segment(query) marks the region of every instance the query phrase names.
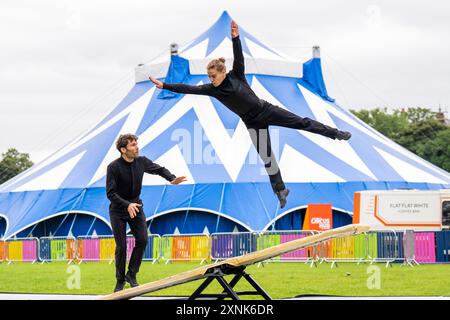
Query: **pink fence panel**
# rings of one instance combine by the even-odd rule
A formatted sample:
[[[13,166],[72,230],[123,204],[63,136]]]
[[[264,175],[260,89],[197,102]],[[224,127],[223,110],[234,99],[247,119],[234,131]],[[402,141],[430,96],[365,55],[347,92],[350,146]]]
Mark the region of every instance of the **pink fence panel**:
[[[135,238],[133,237],[129,237],[128,235],[127,240],[127,251],[126,256],[127,254],[127,260],[130,260],[133,249],[135,245]]]
[[[100,259],[100,240],[98,239],[83,239],[83,260],[94,261],[96,261]]]
[[[282,255],[281,258],[283,260],[290,260],[303,259],[308,258],[308,250],[306,249],[302,249],[294,251]],[[281,234],[280,237],[280,241],[281,243],[285,243],[294,240],[303,238],[307,236],[308,235],[302,234]]]
[[[415,234],[414,244],[415,248],[415,258],[417,262],[422,263],[436,263],[435,244],[435,232],[419,232]]]
[[[23,261],[33,261],[33,262],[38,260],[37,252],[37,239],[33,239],[29,240],[23,240],[22,243],[22,257]]]

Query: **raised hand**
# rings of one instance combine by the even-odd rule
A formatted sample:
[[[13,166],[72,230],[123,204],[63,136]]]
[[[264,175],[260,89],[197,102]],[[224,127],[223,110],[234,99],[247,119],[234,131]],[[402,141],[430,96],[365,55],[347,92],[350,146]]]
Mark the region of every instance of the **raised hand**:
[[[162,89],[163,89],[163,82],[160,81],[156,79],[151,76],[148,78],[155,84],[157,88]]]
[[[238,25],[233,19],[231,22],[231,34],[232,38],[234,38],[238,36],[239,36],[239,30]]]
[[[180,184],[181,183],[188,180],[186,178],[185,176],[180,176],[182,177],[177,177],[173,180],[170,183],[174,185]]]

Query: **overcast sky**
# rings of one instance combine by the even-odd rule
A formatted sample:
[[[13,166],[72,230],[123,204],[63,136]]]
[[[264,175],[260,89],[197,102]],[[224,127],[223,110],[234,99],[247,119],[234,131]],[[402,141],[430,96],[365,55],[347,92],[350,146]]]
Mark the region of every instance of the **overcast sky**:
[[[224,9],[243,27],[264,43],[294,58],[303,58],[313,45],[320,45],[325,79],[329,94],[342,106],[353,109],[380,107],[388,108],[425,106],[436,110],[439,105],[450,110],[450,4],[445,1],[322,0],[318,1],[283,0],[269,1],[220,1],[216,0],[194,1],[133,1],[90,0],[86,1],[64,0],[35,1],[1,0],[0,8],[0,154],[12,146],[30,154],[32,161],[38,162],[94,125],[113,108],[134,84],[134,66],[147,62],[168,48],[170,43],[176,42],[183,45],[199,35],[218,19]]]

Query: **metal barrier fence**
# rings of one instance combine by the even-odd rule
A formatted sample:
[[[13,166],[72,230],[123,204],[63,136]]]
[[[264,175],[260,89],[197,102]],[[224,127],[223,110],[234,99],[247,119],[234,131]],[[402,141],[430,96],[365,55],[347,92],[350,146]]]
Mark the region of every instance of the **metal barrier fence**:
[[[9,264],[13,262],[34,262],[38,261],[39,238],[30,237],[28,238],[18,238],[6,240],[4,244],[4,253],[5,259]]]
[[[318,232],[306,230],[295,230],[291,231],[269,231],[258,234],[257,246],[257,250],[261,250],[272,246],[288,242],[293,240],[300,239],[314,234]],[[285,262],[292,261],[296,261],[313,262],[316,256],[316,245],[311,247],[302,249],[287,253],[271,259],[269,260],[274,262],[279,261]]]
[[[152,261],[152,263],[158,262],[161,257],[161,239],[160,235],[156,234],[152,234],[148,235],[148,242],[144,252],[144,255],[143,260],[146,261]]]
[[[257,251],[257,233],[245,232],[238,233],[215,233],[211,234],[211,259],[217,261],[239,256],[252,252]]]
[[[100,261],[105,259],[107,248],[106,244],[109,242],[114,241],[114,238],[110,236],[102,236],[98,237],[84,236],[79,236],[76,240],[76,258],[80,264],[81,263],[87,261]],[[102,254],[100,251],[101,247],[103,250]],[[102,246],[100,243],[101,239],[102,240]],[[108,259],[111,263],[111,258]]]
[[[354,262],[358,263],[367,262],[373,262],[377,255],[376,233],[366,233],[361,235],[343,237],[331,239],[317,245],[316,248],[316,260],[320,261],[320,263],[327,262],[331,262],[331,267],[336,266],[338,262]]]
[[[318,261],[332,263],[332,267],[339,262],[367,262],[371,263],[382,262],[388,266],[393,262],[403,262],[403,266],[421,263],[450,262],[450,231],[426,232],[415,232],[411,230],[406,230],[402,232],[388,231],[373,231],[356,236],[331,239],[323,243],[307,248],[284,254],[268,261],[275,262],[302,261],[314,263]],[[167,263],[171,261],[199,261],[220,260],[235,257],[314,234],[314,232],[303,230],[299,231],[272,231],[260,233],[243,232],[239,233],[214,233],[209,236],[204,234],[154,235],[149,235],[149,240],[145,250],[143,260],[156,262],[162,258]],[[62,237],[23,238],[4,240],[0,241],[0,262],[5,261],[9,263],[17,261],[35,262],[66,261],[108,261],[112,263],[115,258],[115,242],[113,236],[101,236],[95,237],[83,236],[78,238]],[[134,237],[127,236],[127,258],[129,261],[135,242]]]
[[[415,235],[413,230],[405,230],[403,234],[402,245],[403,243],[403,249],[404,263],[401,265],[406,265],[411,266],[418,265],[418,262],[416,261],[415,248],[415,243],[416,243],[415,239]]]
[[[391,263],[396,262],[400,262],[404,261],[403,250],[403,233],[397,233],[393,231],[387,231],[377,232],[377,256],[373,262],[382,262],[386,263],[386,267],[391,266]]]
[[[388,231],[378,232],[373,231],[354,236],[349,236],[331,239],[317,246],[316,250],[318,259],[322,262],[331,262],[331,267],[336,266],[338,262],[354,262],[359,263],[366,262],[370,263],[379,262],[385,262],[387,267],[393,262],[403,260],[402,241],[402,237],[394,231]]]
[[[76,258],[79,263],[89,261],[109,261],[110,264],[115,260],[115,254],[116,244],[113,236],[100,236],[96,237],[86,236],[79,236],[76,240]],[[144,254],[143,260],[150,261],[157,261],[159,258],[159,241],[156,241],[156,247],[154,243],[154,239],[159,239],[160,235],[148,235],[148,242]],[[128,261],[131,257],[132,252],[135,245],[135,238],[132,236],[127,236],[127,259]]]
[[[441,231],[436,233],[436,252],[437,262],[443,263],[447,263],[450,262],[450,231],[446,230],[447,231]]]
[[[199,261],[202,263],[210,260],[210,236],[203,234],[190,234],[174,235],[168,234],[161,237],[161,251],[162,259],[166,261],[166,264],[172,261]]]
[[[5,242],[4,240],[0,240],[0,263],[6,260],[5,249]]]
[[[39,239],[39,259],[42,263],[54,261],[67,261],[70,263],[75,260],[76,252],[75,245],[77,240],[73,237],[43,237]]]

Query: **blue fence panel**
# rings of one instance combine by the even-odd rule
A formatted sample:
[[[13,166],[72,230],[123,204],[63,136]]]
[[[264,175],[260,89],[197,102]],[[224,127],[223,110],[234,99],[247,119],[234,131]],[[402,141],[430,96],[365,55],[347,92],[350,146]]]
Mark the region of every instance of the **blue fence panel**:
[[[439,262],[450,262],[450,231],[439,231],[441,232],[436,232],[436,261]]]
[[[40,261],[50,261],[51,259],[51,248],[50,239],[48,238],[41,238],[40,241],[39,257]]]

